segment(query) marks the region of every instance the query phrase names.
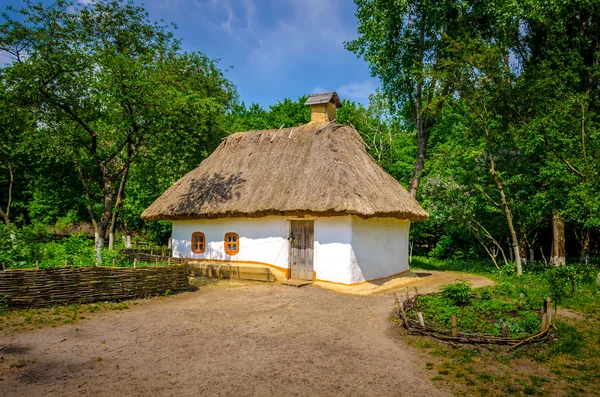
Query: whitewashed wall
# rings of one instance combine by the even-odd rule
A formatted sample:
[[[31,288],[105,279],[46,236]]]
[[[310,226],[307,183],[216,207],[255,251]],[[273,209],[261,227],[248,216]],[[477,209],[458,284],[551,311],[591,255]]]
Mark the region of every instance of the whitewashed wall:
[[[174,257],[185,257],[199,259],[211,259],[260,262],[284,268],[288,268],[288,257],[289,253],[288,240],[288,226],[286,218],[273,216],[261,218],[229,218],[209,220],[173,221],[172,244]],[[240,239],[240,249],[238,254],[231,256],[224,253],[224,235],[229,232],[239,233]],[[204,232],[207,244],[205,254],[192,254],[191,249],[191,236],[193,232]]]
[[[361,271],[358,265],[353,251],[352,242],[352,219],[349,215],[342,217],[329,217],[319,218],[315,220],[314,268],[318,280],[322,280],[348,284],[363,281]]]
[[[341,217],[327,217],[315,219],[314,267],[317,279],[327,281],[349,284],[385,277],[408,270],[408,250],[409,222],[388,218],[374,218],[366,220],[351,215]],[[262,218],[231,218],[208,220],[178,221],[173,222],[172,244],[173,256],[200,259],[211,259],[260,262],[283,268],[288,268],[289,245],[288,241],[289,231],[288,217],[271,216]],[[240,239],[240,249],[238,254],[233,256],[224,253],[224,235],[229,232],[239,233]],[[203,232],[206,237],[207,248],[204,254],[192,254],[190,240],[193,232]]]
[[[377,218],[363,219],[356,217],[352,217],[352,244],[355,256],[362,273],[363,280],[372,280],[389,276],[405,271],[409,269],[408,258],[408,251],[410,222],[389,218]]]

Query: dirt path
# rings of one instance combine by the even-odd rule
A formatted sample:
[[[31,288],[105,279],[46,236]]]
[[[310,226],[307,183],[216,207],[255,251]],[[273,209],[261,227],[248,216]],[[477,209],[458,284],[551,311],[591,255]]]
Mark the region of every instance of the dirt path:
[[[430,397],[448,395],[446,391],[436,389],[429,380],[421,353],[405,345],[396,335],[389,317],[393,309],[393,300],[388,294],[363,297],[347,295],[312,287],[296,288],[280,285],[258,283],[245,285],[223,282],[218,285],[164,299],[145,301],[124,311],[98,314],[76,325],[38,330],[13,336],[0,335],[0,354],[5,358],[0,363],[0,388],[2,396],[86,395],[105,396],[272,395],[403,396],[426,395]],[[19,361],[23,367],[9,367]]]

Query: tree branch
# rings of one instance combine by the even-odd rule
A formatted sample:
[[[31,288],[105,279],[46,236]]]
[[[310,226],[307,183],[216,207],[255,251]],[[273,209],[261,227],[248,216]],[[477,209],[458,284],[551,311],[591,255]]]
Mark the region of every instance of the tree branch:
[[[569,169],[577,175],[583,180],[585,180],[585,175],[575,167],[568,162],[562,155],[555,150],[555,148],[550,145],[548,138],[546,129],[542,126],[542,129],[544,133],[544,138],[541,139],[549,150],[551,150],[559,160],[563,162]]]

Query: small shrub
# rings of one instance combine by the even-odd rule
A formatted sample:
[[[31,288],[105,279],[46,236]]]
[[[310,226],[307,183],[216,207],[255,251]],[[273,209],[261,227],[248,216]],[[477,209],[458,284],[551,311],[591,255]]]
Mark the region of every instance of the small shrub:
[[[578,283],[578,276],[574,266],[568,266],[551,267],[546,272],[546,278],[550,291],[550,295],[556,305],[560,304],[567,297],[573,297],[575,293]]]
[[[496,292],[500,295],[503,296],[510,296],[514,293],[514,289],[511,283],[507,281],[502,281],[502,282],[498,284],[495,288]]]
[[[492,299],[492,294],[489,288],[483,288],[481,291],[480,295],[480,299],[483,301],[488,301]]]
[[[466,306],[470,301],[470,296],[472,292],[472,286],[470,282],[465,279],[459,279],[456,283],[447,285],[442,288],[442,296],[447,299],[451,300],[452,302],[458,306]]]

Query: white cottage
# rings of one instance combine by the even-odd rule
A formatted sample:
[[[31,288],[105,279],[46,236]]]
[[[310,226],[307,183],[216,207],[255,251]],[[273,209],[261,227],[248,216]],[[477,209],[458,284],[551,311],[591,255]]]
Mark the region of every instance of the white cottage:
[[[141,214],[144,220],[167,220],[173,223],[172,241],[173,255],[199,261],[222,262],[270,267],[278,278],[325,281],[350,285],[396,275],[408,271],[408,246],[410,221],[426,219],[428,215],[400,184],[377,164],[366,151],[361,137],[352,127],[335,123],[336,108],[342,107],[337,94],[333,92],[311,96],[306,103],[312,110],[311,123],[295,127],[275,130],[241,132],[228,136],[215,151],[194,170],[183,177]]]

